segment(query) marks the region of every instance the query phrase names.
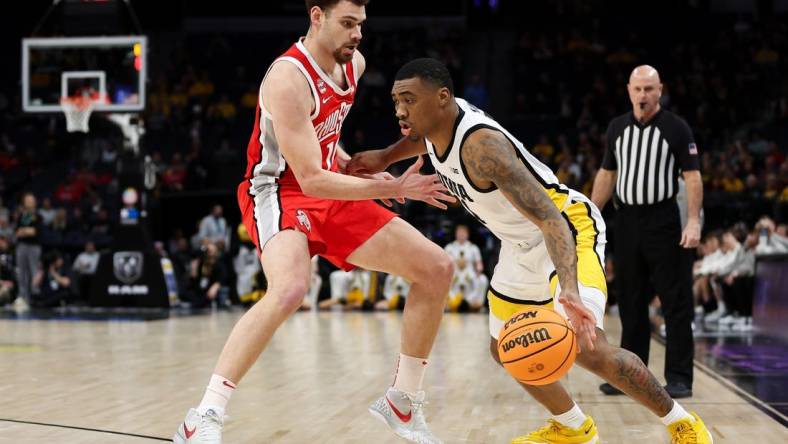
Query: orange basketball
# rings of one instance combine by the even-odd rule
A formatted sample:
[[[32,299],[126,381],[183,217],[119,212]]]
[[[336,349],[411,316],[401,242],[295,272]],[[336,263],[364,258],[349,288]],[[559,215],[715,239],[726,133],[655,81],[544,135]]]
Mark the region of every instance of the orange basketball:
[[[561,315],[549,309],[543,308],[528,308],[512,316],[504,325],[499,333],[498,348],[499,357],[505,369],[518,381],[530,385],[544,385],[557,381],[568,372],[575,360],[578,348],[575,334]]]

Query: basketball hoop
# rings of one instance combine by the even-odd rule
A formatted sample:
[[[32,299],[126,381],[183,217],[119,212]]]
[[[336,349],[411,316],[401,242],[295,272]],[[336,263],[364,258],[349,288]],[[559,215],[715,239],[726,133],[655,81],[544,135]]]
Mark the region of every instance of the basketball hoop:
[[[88,96],[78,95],[80,96],[65,97],[61,98],[60,104],[66,118],[67,128],[67,132],[81,132],[85,133],[89,132],[89,119],[94,107],[98,100]]]

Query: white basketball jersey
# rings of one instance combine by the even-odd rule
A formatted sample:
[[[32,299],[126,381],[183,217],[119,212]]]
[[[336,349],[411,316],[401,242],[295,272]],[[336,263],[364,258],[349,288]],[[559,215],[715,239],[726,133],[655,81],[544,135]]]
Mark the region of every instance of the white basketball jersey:
[[[481,261],[481,254],[479,248],[474,244],[467,241],[461,244],[457,240],[446,245],[444,249],[452,258],[456,263],[462,256],[473,267],[476,261]]]
[[[477,129],[486,128],[499,131],[511,142],[518,156],[555,203],[559,211],[563,210],[570,190],[560,183],[551,170],[528,152],[522,144],[498,123],[482,111],[460,98],[455,98],[459,111],[453,137],[447,150],[442,157],[438,157],[431,142],[425,139],[429,157],[442,182],[464,207],[501,240],[508,241],[527,250],[543,241],[541,231],[511,204],[499,189],[494,186],[486,190],[478,189],[469,179],[461,161],[461,148],[467,137]]]

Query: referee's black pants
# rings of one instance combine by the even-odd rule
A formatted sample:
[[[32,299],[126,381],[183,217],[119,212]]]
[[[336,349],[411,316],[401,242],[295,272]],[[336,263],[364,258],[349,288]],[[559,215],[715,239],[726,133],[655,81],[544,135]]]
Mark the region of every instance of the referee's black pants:
[[[691,252],[680,246],[681,224],[678,208],[675,199],[668,199],[658,204],[635,206],[621,204],[616,217],[615,238],[615,274],[618,285],[619,311],[622,324],[621,347],[638,355],[644,363],[648,364],[650,339],[649,304],[656,293],[660,298],[666,325],[666,349],[665,378],[668,383],[682,383],[692,388],[694,345],[691,326],[693,315],[693,301],[691,289]]]

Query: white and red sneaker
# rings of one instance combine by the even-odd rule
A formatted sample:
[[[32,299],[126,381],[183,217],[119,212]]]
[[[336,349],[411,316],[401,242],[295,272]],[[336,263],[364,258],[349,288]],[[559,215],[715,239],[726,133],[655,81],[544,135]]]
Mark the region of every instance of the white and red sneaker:
[[[186,418],[178,428],[173,438],[174,444],[222,444],[221,435],[223,424],[223,418],[212,409],[206,410],[204,414],[200,414],[196,409],[193,408],[188,411]]]
[[[442,444],[441,440],[434,436],[427,426],[423,410],[425,394],[422,390],[413,396],[390,387],[384,396],[375,401],[368,409],[371,414],[385,423],[399,436],[409,441],[420,444]]]

